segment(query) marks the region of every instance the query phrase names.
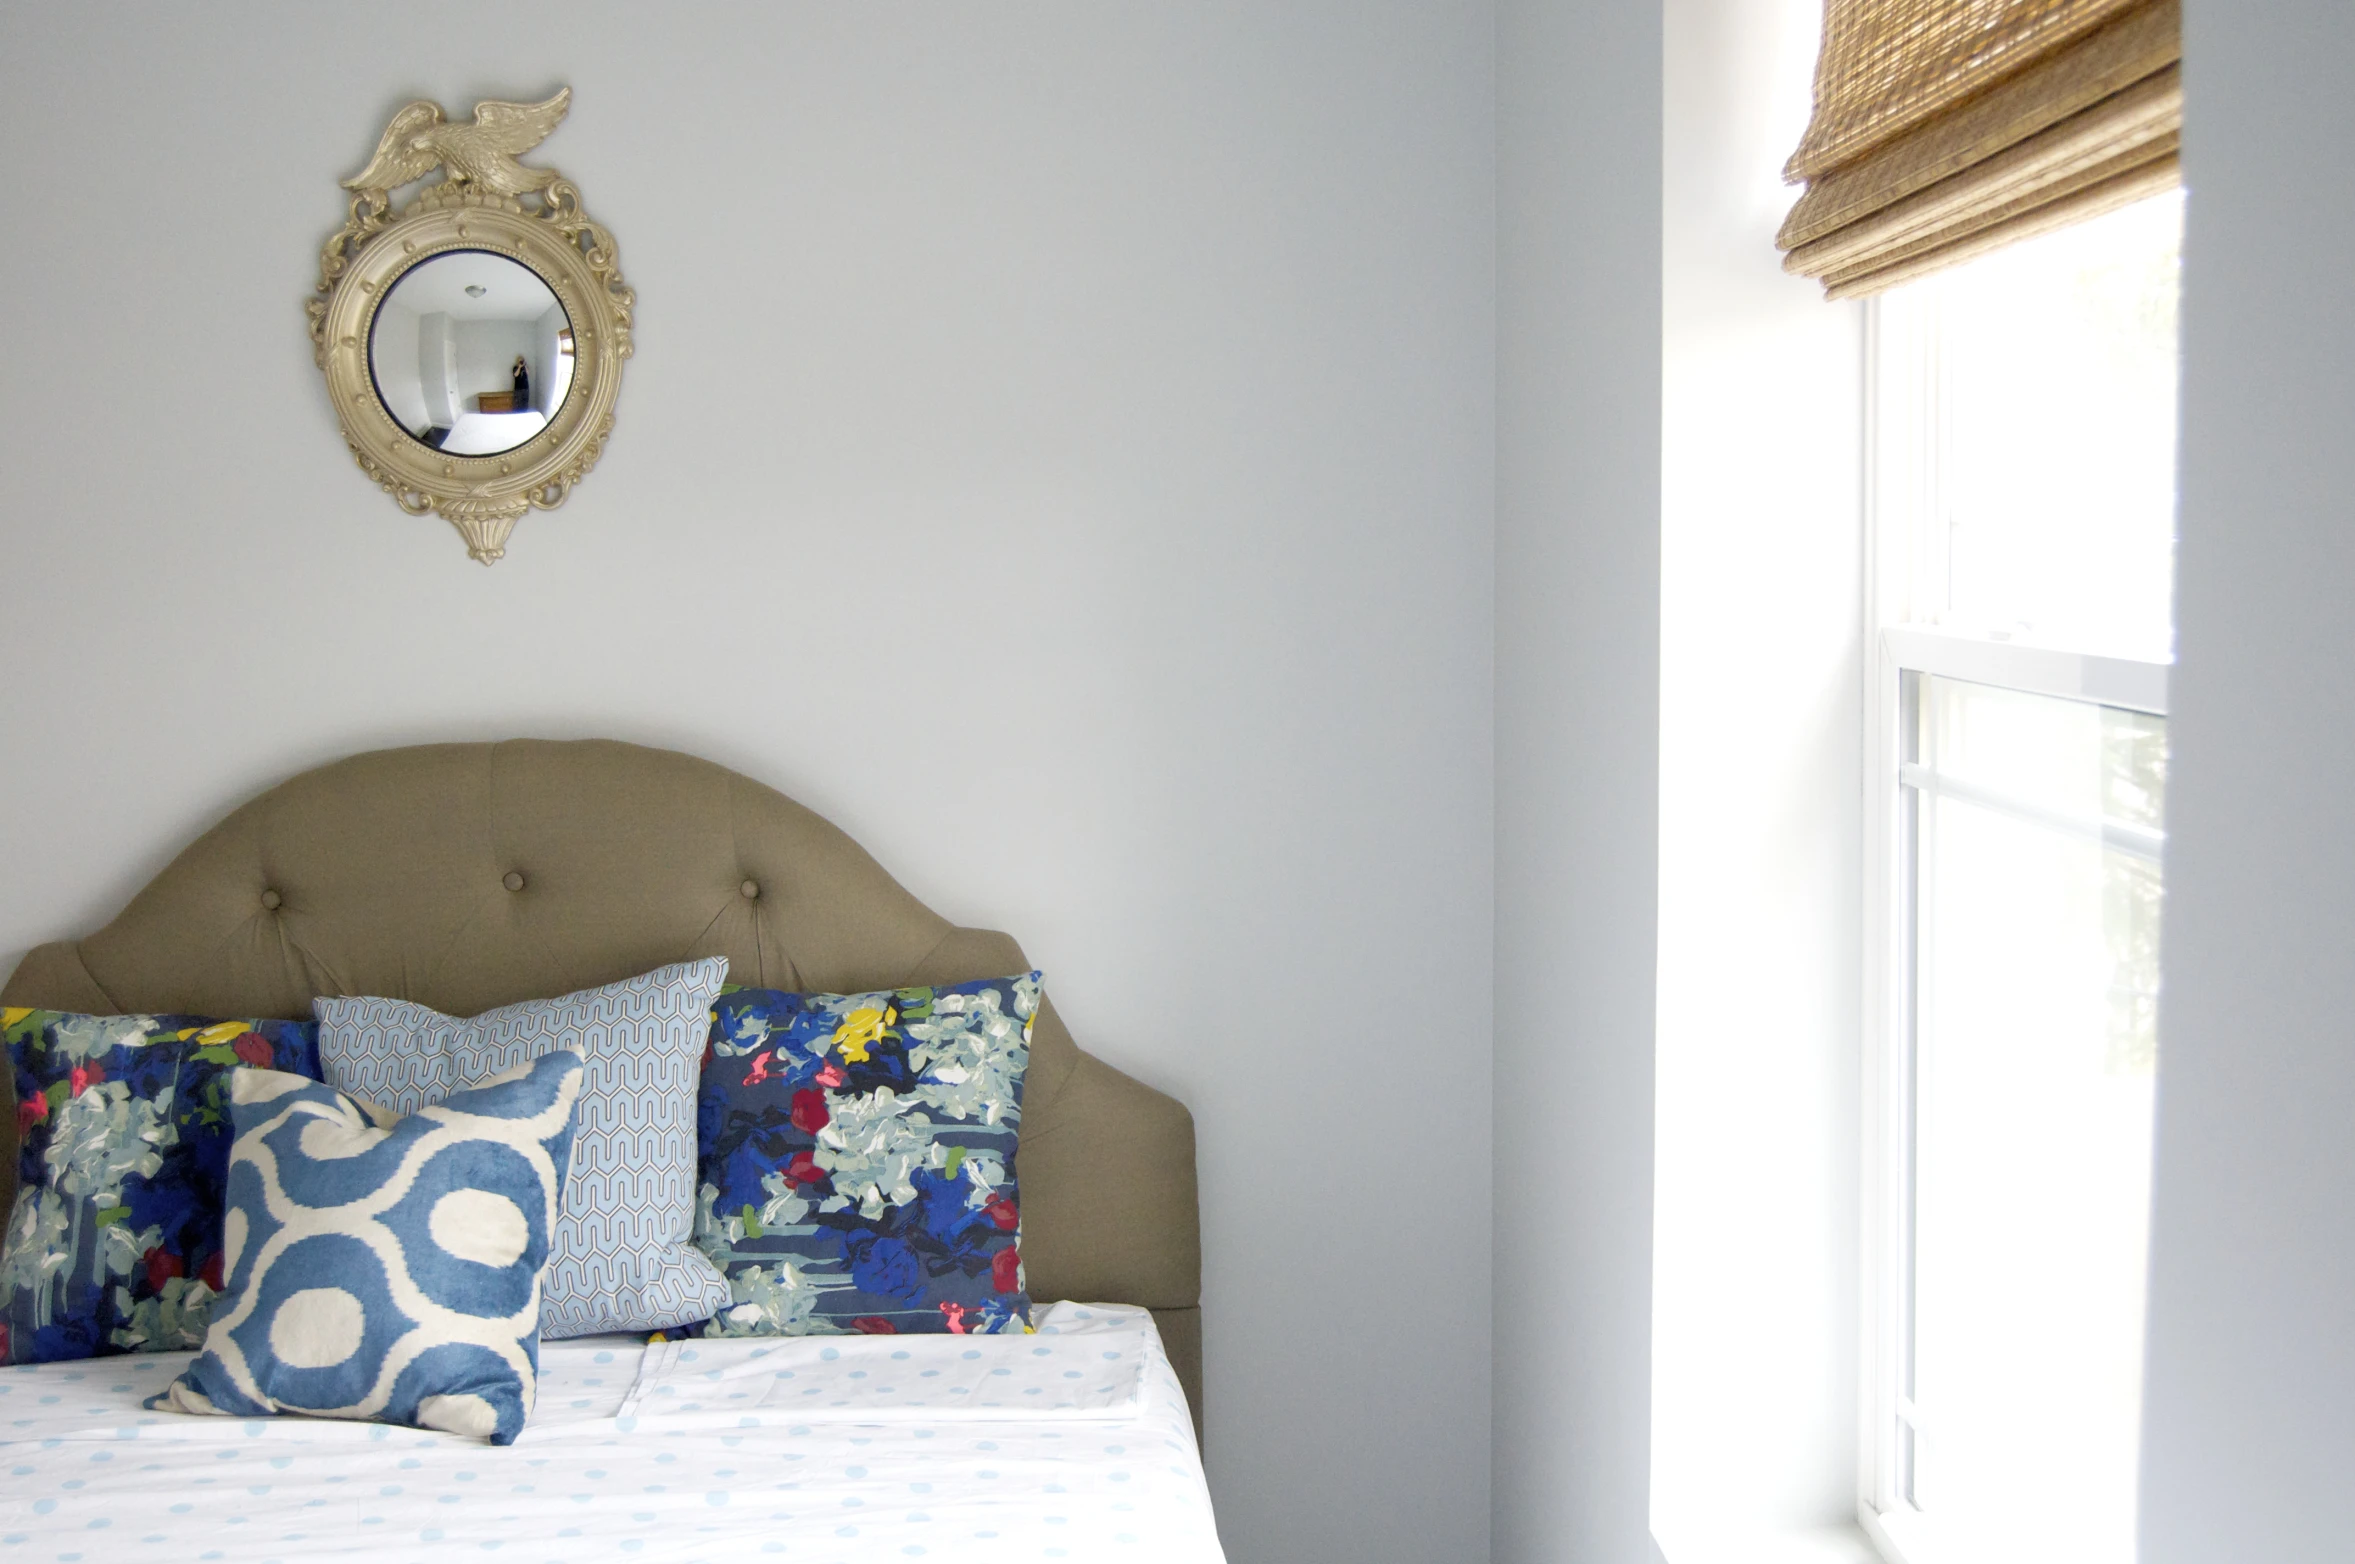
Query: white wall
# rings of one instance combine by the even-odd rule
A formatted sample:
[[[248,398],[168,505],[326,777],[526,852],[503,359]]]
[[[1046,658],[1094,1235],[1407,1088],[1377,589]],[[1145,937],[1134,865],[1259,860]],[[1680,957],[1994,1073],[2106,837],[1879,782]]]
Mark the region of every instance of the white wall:
[[[2186,24],[2184,381],[2177,666],[2171,689],[2168,876],[2142,1495],[2142,1556],[2147,1564],[2340,1564],[2355,1551],[2355,1114],[2355,515],[2355,316],[2346,257],[2355,250],[2355,15],[2339,0],[2288,0],[2262,7],[2192,0]]]
[[[434,424],[444,428],[452,428],[462,407],[458,394],[458,358],[453,319],[446,311],[435,311],[420,318],[420,373],[430,418]]]
[[[421,434],[433,423],[426,404],[421,335],[423,323],[417,312],[389,297],[379,308],[370,334],[370,360],[377,388],[393,418],[412,433]]]
[[[1659,8],[1604,0],[1502,0],[1497,9],[1499,226],[1496,667],[1496,1076],[1495,1557],[1506,1564],[1632,1564],[1651,1557],[1646,1521],[1659,688],[1662,34]]]
[[[535,322],[452,319],[450,331],[457,350],[452,387],[459,413],[476,412],[476,397],[485,392],[509,393],[513,388],[512,369],[518,356],[529,366],[538,347],[538,332]]]
[[[1671,1564],[1753,1564],[1802,1553],[1862,1557],[1856,1526],[1862,655],[1862,306],[1825,304],[1817,285],[1782,272],[1773,237],[1794,196],[1779,169],[1808,122],[1821,0],[1666,0],[1659,1019],[1652,1501],[1655,1531]]]
[[[568,327],[568,318],[560,304],[551,304],[533,324],[530,379],[531,395],[529,406],[533,410],[552,415],[562,403],[569,390],[571,364],[561,350],[561,333]]]
[[[1,956],[99,924],[184,841],[259,787],[354,748],[429,739],[597,733],[691,749],[779,786],[839,822],[943,913],[1018,932],[1084,1043],[1187,1101],[1198,1115],[1208,1251],[1209,1469],[1236,1564],[1480,1559],[1488,1549],[1494,230],[1491,14],[1485,4],[1377,1],[901,5],[264,7],[0,8],[0,292],[24,302],[0,361],[0,732]],[[311,357],[301,308],[352,174],[403,100],[542,95],[565,82],[575,107],[544,152],[612,228],[642,309],[608,454],[566,510],[527,518],[496,568],[475,566],[445,523],[403,515],[350,465]],[[1636,1089],[1617,1086],[1579,1111],[1648,1119]],[[1657,345],[1641,308],[1626,340]]]

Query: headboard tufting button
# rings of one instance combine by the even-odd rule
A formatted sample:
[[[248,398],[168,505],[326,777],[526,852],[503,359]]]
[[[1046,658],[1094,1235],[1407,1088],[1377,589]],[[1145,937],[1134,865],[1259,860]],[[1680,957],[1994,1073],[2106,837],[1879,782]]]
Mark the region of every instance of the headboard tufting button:
[[[502,882],[505,888],[511,892],[519,892],[525,887],[525,878],[519,871],[509,871],[504,877]]]
[[[262,907],[266,910],[274,911],[280,908],[282,901],[281,894],[274,889],[267,889],[262,892],[260,899]]]
[[[747,878],[741,883],[740,890],[743,897],[748,900],[756,900],[760,895],[760,888],[756,881]]]

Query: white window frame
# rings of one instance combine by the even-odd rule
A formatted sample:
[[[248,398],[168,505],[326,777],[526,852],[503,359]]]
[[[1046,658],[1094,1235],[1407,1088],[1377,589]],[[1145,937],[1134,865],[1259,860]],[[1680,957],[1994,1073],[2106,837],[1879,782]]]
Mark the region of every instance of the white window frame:
[[[1901,1370],[1906,1338],[1912,1142],[1911,1119],[1912,985],[1908,977],[1912,885],[1901,804],[1905,675],[1916,673],[2166,715],[2170,664],[2040,646],[1921,622],[1912,607],[1944,598],[1944,552],[1932,529],[1934,442],[1922,436],[1939,417],[1934,372],[1905,385],[1883,383],[1883,313],[1877,298],[1865,304],[1865,777],[1863,1073],[1858,1521],[1891,1564],[1982,1564],[1952,1557],[1900,1492],[1897,1418],[1904,1413]],[[1884,438],[1894,422],[1915,427],[1901,445]]]

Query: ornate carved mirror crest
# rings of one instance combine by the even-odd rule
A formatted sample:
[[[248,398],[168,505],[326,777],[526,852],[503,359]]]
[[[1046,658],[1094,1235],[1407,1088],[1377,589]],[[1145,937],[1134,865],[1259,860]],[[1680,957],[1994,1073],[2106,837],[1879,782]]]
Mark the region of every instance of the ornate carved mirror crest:
[[[631,355],[635,292],[623,283],[612,235],[585,215],[577,187],[554,171],[517,162],[555,129],[569,109],[570,87],[539,103],[480,102],[471,124],[451,123],[433,101],[412,102],[393,118],[366,169],[342,184],[354,192],[347,222],[322,248],[317,294],[307,305],[315,350],[349,448],[362,470],[410,514],[438,513],[458,528],[476,561],[496,563],[517,520],[529,509],[560,506],[594,464],[611,429],[622,361]],[[442,175],[395,212],[393,194],[439,168]]]

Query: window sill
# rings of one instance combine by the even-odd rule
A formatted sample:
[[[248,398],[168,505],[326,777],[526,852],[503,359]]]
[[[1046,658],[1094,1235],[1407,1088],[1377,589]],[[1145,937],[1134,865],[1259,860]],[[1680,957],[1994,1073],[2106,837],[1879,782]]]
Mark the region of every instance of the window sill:
[[[1855,1523],[1815,1527],[1708,1529],[1655,1527],[1653,1535],[1655,1564],[1884,1564],[1883,1556]]]

